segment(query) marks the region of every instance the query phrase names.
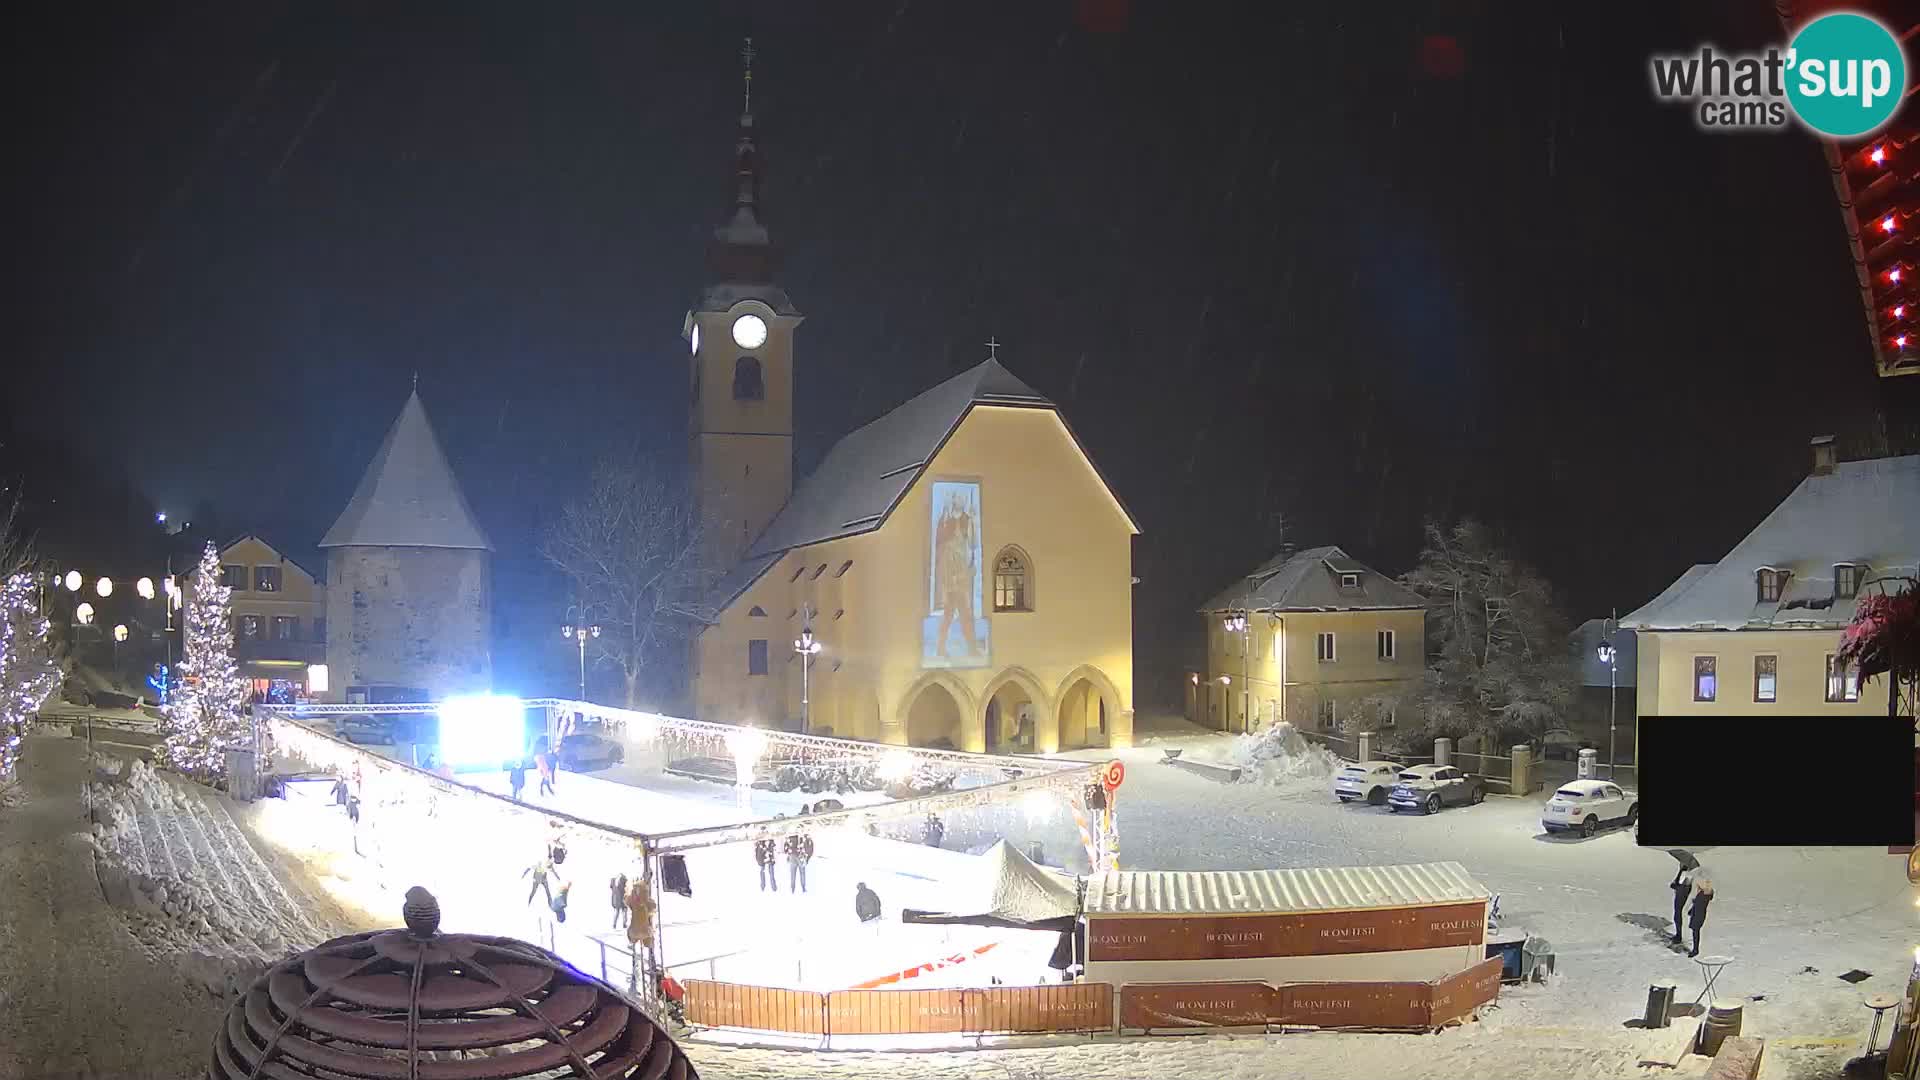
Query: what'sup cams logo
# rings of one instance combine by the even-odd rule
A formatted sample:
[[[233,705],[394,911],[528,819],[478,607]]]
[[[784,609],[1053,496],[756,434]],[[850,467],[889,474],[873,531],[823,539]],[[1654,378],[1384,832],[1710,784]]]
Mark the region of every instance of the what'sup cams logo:
[[[1730,54],[1705,46],[1692,54],[1654,56],[1649,63],[1654,95],[1662,100],[1684,102],[1692,108],[1697,126],[1706,131],[1778,130],[1787,126],[1790,116],[1816,134],[1833,138],[1848,138],[1871,134],[1890,120],[1904,98],[1907,86],[1907,63],[1899,41],[1887,27],[1867,15],[1847,12],[1824,15],[1805,24],[1784,49],[1775,46],[1760,53]]]

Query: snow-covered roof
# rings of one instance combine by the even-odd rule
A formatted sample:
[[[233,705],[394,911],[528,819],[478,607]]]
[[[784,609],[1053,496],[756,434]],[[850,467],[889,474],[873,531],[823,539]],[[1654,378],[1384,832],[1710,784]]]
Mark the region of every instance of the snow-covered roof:
[[[874,531],[882,524],[976,404],[1055,410],[1055,405],[991,358],[921,393],[839,440],[798,488],[782,510],[752,544],[741,564],[728,573],[716,590],[717,607],[729,604],[785,552],[801,547]],[[1135,520],[1114,494],[1116,504],[1137,532]]]
[[[1246,577],[1208,602],[1202,612],[1239,611],[1326,611],[1424,609],[1423,597],[1358,561],[1336,546],[1321,546],[1275,556]],[[1358,575],[1358,586],[1342,587],[1342,574]]]
[[[356,546],[385,547],[424,547],[493,550],[466,501],[416,392],[412,393],[367,468],[349,504],[319,544],[321,548]]]
[[[1920,455],[1839,463],[1830,473],[1810,475],[1720,562],[1695,566],[1650,602],[1621,620],[1622,627],[1639,630],[1734,629],[1838,629],[1852,620],[1857,600],[1834,597],[1835,565],[1858,565],[1861,583],[1886,575],[1914,574],[1920,566]],[[1790,578],[1778,602],[1760,602],[1756,573],[1763,568],[1789,571]],[[1863,587],[1861,597],[1877,591]]]
[[[1208,872],[1139,871],[1102,871],[1088,879],[1084,910],[1089,915],[1228,914],[1282,913],[1404,907],[1486,900],[1491,893],[1455,861],[1391,866]]]

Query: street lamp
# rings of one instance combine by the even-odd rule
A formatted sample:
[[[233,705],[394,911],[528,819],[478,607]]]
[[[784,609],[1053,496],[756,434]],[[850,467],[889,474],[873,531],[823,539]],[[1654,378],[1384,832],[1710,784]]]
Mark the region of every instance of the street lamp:
[[[822,646],[814,637],[810,624],[803,626],[800,637],[794,641],[794,651],[799,655],[802,666],[802,732],[809,732],[809,672],[813,657],[822,651]]]
[[[136,583],[136,593],[143,599],[152,601],[155,597],[155,587],[153,581],[150,577],[141,577]]]
[[[1613,643],[1613,636],[1618,630],[1616,609],[1603,628],[1605,632],[1602,641],[1597,650],[1598,659],[1608,667],[1610,688],[1609,709],[1609,779],[1617,779],[1616,762],[1617,738],[1616,716],[1617,708],[1617,650]]]
[[[562,627],[563,638],[577,641],[579,656],[579,689],[580,699],[583,703],[587,701],[585,674],[585,650],[587,641],[591,638],[597,639],[601,634],[601,629],[598,625],[576,626],[569,624]]]
[[[83,579],[80,573],[76,570],[71,570],[65,575],[64,583],[69,591],[78,593],[83,584]]]
[[[114,586],[112,580],[107,577],[100,577],[96,584],[96,592],[103,599],[111,596]]]

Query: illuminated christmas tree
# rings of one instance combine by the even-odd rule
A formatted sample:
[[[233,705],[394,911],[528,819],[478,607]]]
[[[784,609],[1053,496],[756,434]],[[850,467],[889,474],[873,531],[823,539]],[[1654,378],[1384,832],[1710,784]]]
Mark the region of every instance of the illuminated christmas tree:
[[[182,679],[167,708],[167,735],[158,752],[162,762],[179,771],[208,781],[223,778],[226,771],[225,749],[250,745],[247,681],[240,674],[233,652],[234,641],[230,610],[230,589],[223,584],[218,550],[209,542],[193,577],[190,598],[184,613]]]
[[[18,762],[23,735],[29,722],[45,700],[57,690],[63,679],[59,668],[52,658],[47,643],[49,625],[38,609],[36,585],[30,575],[23,573],[11,576],[0,589],[0,782],[10,777]]]

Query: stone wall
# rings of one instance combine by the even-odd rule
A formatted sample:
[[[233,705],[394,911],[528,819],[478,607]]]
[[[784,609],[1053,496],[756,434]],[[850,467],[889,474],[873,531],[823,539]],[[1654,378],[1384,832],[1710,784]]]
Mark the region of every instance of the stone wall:
[[[490,620],[491,572],[489,553],[474,549],[347,547],[329,549],[327,601],[330,700],[343,701],[349,686],[394,686],[426,689],[436,699],[455,694],[487,691],[491,686]]]

